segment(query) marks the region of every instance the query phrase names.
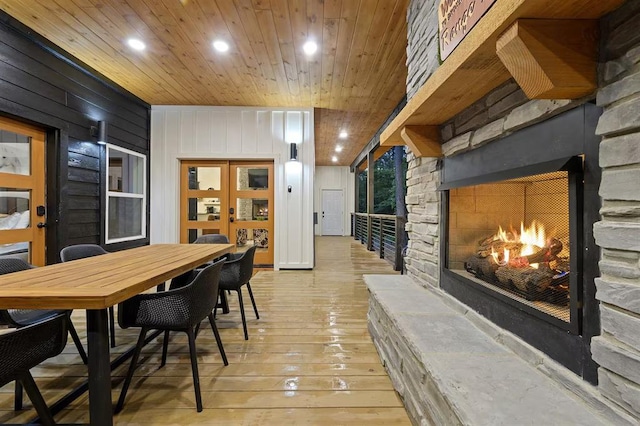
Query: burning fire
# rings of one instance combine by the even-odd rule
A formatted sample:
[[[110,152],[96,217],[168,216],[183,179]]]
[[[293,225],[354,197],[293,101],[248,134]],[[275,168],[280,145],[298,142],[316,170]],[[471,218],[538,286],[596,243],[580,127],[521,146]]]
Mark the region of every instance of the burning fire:
[[[518,243],[522,245],[519,253],[515,253],[516,257],[531,255],[537,252],[543,247],[545,247],[547,242],[545,230],[543,225],[534,220],[529,227],[525,227],[522,221],[519,236],[516,231],[508,232],[503,230],[500,225],[498,233],[494,236],[494,240],[498,240],[507,243]],[[496,263],[501,266],[508,265],[510,258],[510,251],[505,247],[501,253],[495,251],[492,246],[491,254]],[[528,265],[534,268],[538,269],[538,263]]]

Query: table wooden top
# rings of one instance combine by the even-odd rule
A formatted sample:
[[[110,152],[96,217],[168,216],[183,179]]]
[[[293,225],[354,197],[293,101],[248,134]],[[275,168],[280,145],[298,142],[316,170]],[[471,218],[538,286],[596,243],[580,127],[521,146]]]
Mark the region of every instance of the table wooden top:
[[[230,252],[235,246],[231,244],[156,244],[107,254],[4,275],[0,275],[0,309],[14,308],[35,309],[103,309],[116,304],[215,258]]]

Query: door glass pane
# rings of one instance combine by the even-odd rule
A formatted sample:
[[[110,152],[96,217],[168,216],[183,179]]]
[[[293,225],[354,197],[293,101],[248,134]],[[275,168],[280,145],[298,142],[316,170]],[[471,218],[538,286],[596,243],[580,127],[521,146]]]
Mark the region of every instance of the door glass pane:
[[[108,239],[115,239],[142,235],[142,199],[136,198],[109,197],[109,208]]]
[[[110,147],[108,154],[108,161],[109,165],[108,170],[109,175],[108,178],[109,191],[139,194],[143,194],[144,190],[144,158],[140,156],[130,154]]]
[[[189,190],[221,190],[221,167],[210,166],[208,167],[189,167]]]
[[[258,220],[264,221],[268,220],[269,210],[268,201],[267,199],[247,198],[237,198],[236,214],[236,218],[241,221]]]
[[[0,230],[11,230],[24,229],[30,227],[30,191],[21,190],[6,188],[0,188]],[[0,257],[4,257],[19,258],[25,261],[29,262],[29,242],[14,242],[0,245]]]
[[[230,241],[236,244],[237,252],[243,252],[247,250],[252,246],[256,246],[257,248],[256,252],[268,251],[269,243],[269,233],[267,229],[257,228],[239,228],[236,230],[235,241]]]
[[[29,262],[29,253],[30,243],[26,241],[25,242],[21,242],[5,244],[0,245],[0,258],[18,258],[24,260],[25,262]]]
[[[250,167],[237,167],[237,190],[247,190],[268,189],[268,168]]]
[[[0,188],[0,230],[19,229],[23,229],[30,226],[30,191],[6,188]]]
[[[188,219],[191,221],[218,221],[220,218],[220,198],[215,197],[195,198],[188,198]]]
[[[13,174],[30,175],[30,137],[12,132],[7,130],[0,130],[0,172]]]

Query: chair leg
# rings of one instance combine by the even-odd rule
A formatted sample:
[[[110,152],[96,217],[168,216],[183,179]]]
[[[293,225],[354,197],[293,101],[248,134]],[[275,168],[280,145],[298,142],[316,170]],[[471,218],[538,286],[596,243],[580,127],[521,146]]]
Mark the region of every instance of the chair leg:
[[[246,321],[245,313],[244,308],[242,295],[240,287],[237,291],[242,321],[243,325],[245,340],[248,340],[248,335]]]
[[[162,368],[166,363],[167,353],[168,349],[169,335],[170,331],[169,330],[165,330],[163,341],[163,347],[161,364],[160,368]]]
[[[256,304],[254,298],[251,288],[250,283],[247,283],[247,286],[250,297],[253,307],[257,319],[259,319],[259,315]]]
[[[109,308],[109,314],[110,328],[109,333],[110,331],[110,338],[111,346],[113,349],[116,345],[115,336],[115,318],[114,307],[112,306],[110,307]]]
[[[198,323],[195,327],[194,335],[197,339],[198,334],[200,329],[201,323]]]
[[[45,425],[55,425],[55,422],[50,411],[39,390],[31,374],[28,372],[20,379],[32,403],[38,414],[40,422]]]
[[[199,378],[197,362],[197,358],[195,340],[195,334],[193,330],[189,328],[186,332],[188,337],[193,379],[196,400],[197,412],[201,412],[203,408],[200,390]]]
[[[115,409],[115,412],[118,413],[122,410],[126,396],[127,391],[132,379],[144,342],[148,330],[142,327],[138,340],[132,359],[132,361],[124,383],[121,392],[120,396]]]
[[[14,409],[15,411],[19,411],[23,409],[23,386],[21,381],[16,379],[15,383],[14,398]]]
[[[82,360],[85,365],[88,363],[87,355],[81,341],[73,324],[70,318],[68,318],[67,326],[75,345]]]
[[[215,321],[213,314],[209,314],[208,318],[214,335],[222,358],[225,366],[228,365],[228,361],[223,346]]]

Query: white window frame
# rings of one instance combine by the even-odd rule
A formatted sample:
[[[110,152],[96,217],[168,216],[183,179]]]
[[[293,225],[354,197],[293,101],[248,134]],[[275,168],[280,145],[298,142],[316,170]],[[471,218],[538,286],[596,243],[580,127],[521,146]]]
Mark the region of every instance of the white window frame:
[[[147,194],[147,156],[143,154],[118,146],[110,144],[106,144],[106,169],[104,183],[106,192],[105,213],[105,244],[111,244],[142,239],[146,238],[146,228],[147,216],[146,212]],[[128,193],[109,190],[109,159],[110,149],[142,158],[143,162],[143,190],[142,194]],[[133,198],[142,200],[142,210],[141,214],[142,224],[141,228],[142,232],[140,235],[136,235],[125,237],[109,239],[109,210],[111,198]]]

